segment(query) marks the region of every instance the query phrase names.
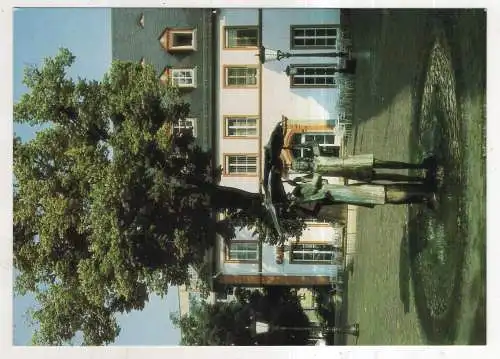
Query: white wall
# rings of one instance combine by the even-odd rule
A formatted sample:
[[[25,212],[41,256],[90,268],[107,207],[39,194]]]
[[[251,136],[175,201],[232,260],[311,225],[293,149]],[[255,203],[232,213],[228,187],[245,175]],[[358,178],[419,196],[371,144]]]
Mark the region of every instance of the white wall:
[[[273,118],[277,116],[280,120],[282,114],[292,119],[299,119],[305,122],[310,121],[337,119],[337,113],[336,105],[339,95],[339,91],[335,88],[290,88],[290,79],[285,73],[286,63],[290,63],[290,61],[265,64],[263,70],[263,108],[266,116]],[[293,63],[298,63],[295,59]]]
[[[276,250],[274,246],[264,244],[262,250],[262,275],[287,275],[310,276],[335,276],[337,272],[337,266],[332,264],[290,264],[289,252],[285,252],[285,257],[282,264],[276,264]],[[223,262],[223,258],[219,264],[222,273],[233,275],[254,275],[258,274],[258,263],[235,263]]]
[[[224,167],[224,154],[237,153],[247,153],[258,154],[258,139],[238,139],[224,138],[225,125],[223,116],[238,115],[248,115],[259,116],[259,88],[238,89],[224,88],[225,76],[224,69],[224,65],[258,65],[257,50],[224,50],[224,46],[223,42],[225,26],[249,25],[256,26],[258,23],[258,9],[221,9],[219,19],[219,42],[218,46],[219,52],[219,97],[218,126],[219,154],[218,159],[220,164]],[[250,191],[258,190],[258,177],[222,177],[222,184],[235,186]]]
[[[290,88],[290,79],[284,72],[286,65],[290,61],[272,62],[263,65],[263,79],[262,83],[263,99],[263,126],[262,130],[263,134],[271,132],[276,123],[280,121],[282,115],[294,120],[300,120],[306,123],[310,121],[335,120],[338,118],[336,105],[339,95],[338,89],[334,88]]]
[[[256,177],[250,177],[230,176],[222,176],[220,184],[224,186],[234,187],[250,192],[259,192],[259,183]]]
[[[310,24],[315,25],[340,24],[340,9],[310,8],[277,8],[269,9],[263,8],[263,28],[264,36],[268,33],[279,30],[279,27],[273,27],[273,24],[277,24],[280,22],[286,23],[290,25],[308,25]],[[286,37],[289,39],[289,32]]]
[[[221,21],[228,25],[226,26],[251,25],[258,25],[258,8],[226,8],[224,9],[220,9],[220,17]]]
[[[293,120],[312,121],[332,120],[337,118],[336,105],[339,91],[333,88],[317,89],[290,89],[290,81],[284,72],[288,64],[305,64],[309,63],[328,64],[338,60],[333,58],[304,57],[263,64],[262,75],[262,144],[266,145],[270,133],[281,119],[282,114]],[[257,50],[224,50],[222,41],[224,32],[224,26],[251,25],[258,26],[258,9],[221,9],[219,19],[219,107],[218,131],[219,149],[219,164],[224,165],[223,153],[258,153],[258,139],[224,139],[224,123],[223,116],[232,115],[259,115],[259,89],[224,89],[223,65],[258,65]],[[302,9],[263,9],[263,45],[268,48],[290,52],[290,25],[340,24],[340,9]],[[285,252],[284,264],[276,264],[276,247],[263,244],[262,269],[264,275],[323,275],[331,276],[336,274],[336,265],[290,264],[289,253]],[[258,274],[258,263],[224,263],[223,244],[221,239],[220,245],[219,268],[225,274]],[[258,177],[241,177],[223,176],[220,184],[237,187],[252,192],[258,192],[259,181]],[[333,235],[333,229],[328,227],[311,227],[303,232],[302,241],[330,241]],[[321,52],[330,52],[334,50],[322,50]],[[242,235],[237,239],[245,239]],[[333,183],[339,179],[332,179]]]
[[[262,249],[262,275],[280,275],[278,274],[309,276],[333,276],[337,273],[337,266],[332,264],[294,264],[290,263],[290,255],[289,251],[285,251],[284,260],[282,264],[276,264],[276,247],[267,244],[263,244]],[[309,241],[331,243],[333,238],[335,229],[328,226],[311,226],[304,231],[299,243],[304,243]],[[258,263],[232,263],[224,261],[224,257],[222,254],[219,259],[219,267],[221,271],[226,274],[258,274]],[[237,236],[238,240],[249,240],[253,239],[257,240],[257,237],[252,237],[247,230],[243,230],[241,234]],[[223,242],[221,238],[219,244],[222,252],[223,250]]]
[[[338,59],[326,57],[293,57],[279,61],[268,62],[263,65],[263,133],[270,133],[283,114],[291,119],[298,119],[305,122],[312,121],[337,119],[336,105],[339,94],[338,88],[322,88],[316,89],[312,88],[290,88],[290,79],[284,72],[287,66],[293,64],[329,64],[338,63]],[[290,50],[290,29],[292,25],[340,24],[340,10],[336,9],[263,9],[263,46],[269,49],[298,53],[305,51],[295,50]],[[307,50],[307,53],[331,52],[334,50]]]
[[[291,119],[299,119],[305,122],[310,121],[333,120],[337,119],[336,103],[340,92],[335,88],[311,89],[290,88],[290,78],[283,72],[288,64],[301,64],[314,63],[327,64],[337,62],[336,58],[320,57],[303,57],[265,63],[262,68],[262,144],[266,145],[269,134],[284,115]],[[219,20],[219,79],[220,83],[219,106],[219,132],[220,154],[219,159],[222,163],[222,152],[245,153],[258,153],[257,141],[246,141],[234,139],[224,139],[223,134],[224,126],[223,115],[255,115],[259,114],[258,101],[259,89],[232,89],[224,88],[224,80],[223,65],[258,65],[257,50],[224,50],[222,41],[225,26],[250,25],[258,25],[258,9],[221,9]],[[340,9],[302,9],[263,9],[263,35],[262,42],[265,47],[277,50],[290,51],[290,25],[325,24],[340,24]],[[333,50],[309,50],[306,52],[330,52]]]

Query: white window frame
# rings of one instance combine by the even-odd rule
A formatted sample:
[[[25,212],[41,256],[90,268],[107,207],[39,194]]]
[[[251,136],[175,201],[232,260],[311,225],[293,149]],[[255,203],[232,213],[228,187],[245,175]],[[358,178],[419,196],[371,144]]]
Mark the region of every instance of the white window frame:
[[[178,121],[173,124],[172,129],[174,135],[178,135],[180,133],[184,130],[188,130],[191,129],[192,131],[193,137],[197,138],[197,119],[195,118],[187,118],[183,119],[179,119]]]
[[[255,66],[243,65],[225,66],[225,87],[257,87],[259,79],[258,78],[258,68]],[[247,73],[243,74],[239,74],[230,76],[230,70],[234,70],[237,69],[242,69],[247,71]],[[230,78],[237,79],[245,79],[245,83],[241,84],[230,84]],[[248,71],[249,70],[255,71],[255,74],[253,75],[248,74]],[[255,83],[248,83],[248,79],[255,79]]]
[[[334,262],[336,250],[333,244],[327,243],[295,243],[291,245],[290,254],[290,263],[295,264],[330,264]],[[303,257],[298,259],[296,257],[298,255]],[[324,258],[325,254],[328,258]],[[321,247],[328,247],[326,248],[319,248]]]
[[[290,76],[290,87],[295,88],[302,88],[300,87],[309,88],[333,88],[337,87],[337,79],[336,64],[318,64],[316,65],[292,65],[293,72]],[[312,79],[314,83],[307,83],[307,79]],[[317,73],[310,73],[315,72]]]
[[[235,241],[230,243],[227,247],[226,257],[226,261],[231,262],[256,262],[259,258],[258,245],[258,241]]]
[[[197,79],[196,72],[197,74],[196,68],[173,68],[169,70],[169,74],[171,81],[171,85],[181,88],[197,88]],[[181,80],[191,78],[191,83],[178,83],[177,79]]]
[[[295,50],[306,49],[337,49],[339,45],[340,31],[339,26],[333,25],[292,25],[291,28],[290,42],[291,40],[290,48]],[[323,34],[323,32],[331,31],[332,30],[336,33],[333,35]],[[304,40],[304,45],[300,45],[296,44],[296,40]],[[305,45],[305,41],[312,40],[314,44]],[[327,44],[327,42],[333,40],[333,44]],[[318,43],[324,40],[325,44]],[[301,34],[296,34],[297,31],[302,32]]]
[[[319,219],[314,217],[310,217],[312,218],[307,218],[305,221],[307,225],[315,225],[328,226],[332,223],[331,222],[321,219]]]
[[[166,29],[160,38],[160,42],[163,47],[168,51],[196,51],[197,47],[196,48],[197,38],[197,33],[196,29],[192,28],[187,29],[177,28],[169,28],[171,29]],[[184,35],[187,34],[191,35],[191,45],[185,45],[175,46],[174,44],[176,35]]]
[[[251,154],[230,154],[225,156],[225,173],[228,175],[257,175],[258,163],[257,159],[257,155]]]
[[[331,132],[303,132],[305,133],[300,133],[301,137],[301,139],[300,144],[304,144],[311,143],[307,141],[307,136],[323,136],[323,143],[319,142],[318,143],[321,151],[321,148],[330,147],[339,147],[339,146],[335,144],[335,136],[337,135]],[[303,158],[307,157],[305,152],[309,152],[311,153],[312,149],[310,148],[301,148],[299,149],[295,149],[295,151],[300,151],[300,157],[298,158]],[[326,138],[328,136],[333,136],[333,143],[327,143]],[[293,143],[292,146],[294,145]]]
[[[228,26],[224,28],[225,41],[224,46],[227,49],[254,49],[258,47],[259,40],[258,27],[256,26]],[[237,33],[240,30],[254,30],[255,32],[255,38],[256,42],[255,45],[247,45],[249,44],[239,45],[237,43],[238,41],[236,40],[236,45],[230,46],[230,40],[231,32],[233,31]],[[235,37],[238,39],[238,36]]]
[[[225,120],[225,137],[236,137],[234,138],[243,137],[258,137],[258,120],[257,116],[224,116]],[[231,134],[231,129],[240,133],[235,134]]]

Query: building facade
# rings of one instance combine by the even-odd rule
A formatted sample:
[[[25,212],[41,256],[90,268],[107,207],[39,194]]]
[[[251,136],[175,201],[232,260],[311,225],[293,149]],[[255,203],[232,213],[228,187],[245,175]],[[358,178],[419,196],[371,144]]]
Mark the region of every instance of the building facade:
[[[340,9],[219,9],[217,19],[218,29],[216,50],[218,54],[217,79],[219,83],[217,96],[218,118],[216,125],[218,148],[216,159],[223,168],[221,184],[259,193],[263,169],[263,153],[270,134],[280,120],[285,126],[285,147],[312,142],[319,142],[322,155],[341,156],[344,128],[340,122],[344,115],[338,105],[341,94],[341,76],[337,70],[343,66],[341,58],[320,55],[326,52],[340,52],[342,48],[342,29],[340,25]],[[229,247],[219,240],[216,255],[215,283],[220,286],[243,285],[247,286],[282,285],[301,287],[328,285],[338,281],[343,267],[343,252],[344,226],[327,223],[311,222],[298,242],[290,240],[286,245],[279,247],[263,244],[247,229],[241,229]],[[283,150],[282,157],[286,165],[290,165],[293,158],[313,155],[309,149]],[[272,54],[278,50],[296,55],[277,61],[262,61],[261,47]],[[340,183],[344,179],[328,178],[331,183]],[[292,178],[297,175],[290,170],[286,175]]]
[[[160,81],[170,81],[179,87],[185,100],[190,104],[191,113],[189,118],[181,120],[173,129],[178,131],[188,129],[192,130],[198,144],[205,149],[210,149],[214,147],[213,125],[214,106],[213,55],[212,13],[211,9],[181,8],[113,8],[111,12],[112,60],[134,61],[138,63],[151,64],[158,74]]]
[[[180,119],[172,130],[176,132],[190,130],[194,136],[198,145],[207,150],[216,148],[214,125],[216,117],[215,108],[215,97],[217,89],[217,83],[214,78],[215,59],[214,54],[213,13],[211,9],[182,8],[112,8],[111,13],[112,59],[152,65],[157,73],[160,82],[170,81],[179,88],[185,101],[190,104],[190,114],[188,119]],[[202,300],[201,291],[196,287],[197,273],[191,269],[191,285],[178,287],[179,311],[183,315],[189,312],[190,302]],[[214,300],[213,292],[207,300]],[[211,258],[211,250],[206,257]]]
[[[214,162],[223,168],[222,185],[240,188],[252,192],[259,192],[263,169],[263,153],[270,134],[281,120],[285,128],[285,147],[317,141],[323,155],[338,156],[342,155],[345,130],[343,120],[346,116],[342,102],[345,81],[337,70],[344,66],[341,58],[320,55],[345,50],[345,39],[340,9],[251,9],[245,8],[223,9],[166,8],[156,9],[131,8],[112,8],[112,59],[150,64],[157,70],[159,81],[169,81],[178,86],[191,108],[189,119],[181,119],[174,130],[192,129],[197,141],[204,149],[212,149]],[[345,236],[344,224],[311,221],[299,241],[291,241],[278,247],[259,242],[250,229],[242,229],[228,247],[220,238],[216,246],[207,253],[207,261],[213,262],[213,292],[209,300],[231,300],[234,286],[257,287],[268,285],[281,285],[297,287],[328,286],[341,281],[344,264],[343,252]],[[287,168],[285,175],[291,178],[298,175],[289,168],[293,158],[313,155],[309,149],[284,149],[282,158]],[[181,287],[179,295],[181,313],[188,311],[189,297],[199,300],[196,288]],[[295,55],[278,61],[262,61],[261,46],[269,51],[278,50]],[[344,181],[339,178],[327,178],[332,183]]]

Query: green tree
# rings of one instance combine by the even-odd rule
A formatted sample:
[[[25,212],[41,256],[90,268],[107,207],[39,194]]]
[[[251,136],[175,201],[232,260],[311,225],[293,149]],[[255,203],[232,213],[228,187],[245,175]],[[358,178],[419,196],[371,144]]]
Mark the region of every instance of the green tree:
[[[26,68],[24,82],[29,90],[14,106],[14,122],[45,126],[32,141],[24,142],[14,136],[14,264],[19,273],[15,285],[17,294],[34,293],[40,305],[31,316],[40,325],[33,338],[34,343],[55,345],[69,342],[79,330],[83,332],[83,344],[98,345],[113,342],[120,331],[114,315],[144,307],[150,293],[164,295],[170,286],[189,282],[188,266],[202,267],[205,251],[213,245],[216,232],[228,240],[234,237],[235,225],[249,225],[261,231],[262,237],[276,238],[269,225],[260,194],[217,185],[221,171],[211,163],[211,154],[194,145],[191,136],[171,136],[172,123],[189,115],[189,108],[176,89],[160,83],[153,67],[127,62],[113,62],[111,68],[101,81],[68,78],[66,71],[76,60],[69,50],[63,49],[55,57],[45,59],[43,66]],[[298,235],[303,227],[298,221],[290,221],[289,234]],[[218,222],[214,219],[217,212],[226,213],[229,219]]]
[[[222,345],[252,345],[252,333],[250,329],[251,324],[250,313],[247,307],[237,302],[208,304],[205,302],[192,302],[190,305],[190,313],[181,317],[172,314],[171,319],[175,326],[179,327],[182,332],[181,345],[201,345],[205,346]]]
[[[266,287],[264,291],[243,289],[237,290],[237,300],[223,303],[192,302],[189,313],[181,316],[177,313],[170,315],[174,325],[181,329],[181,344],[188,345],[306,345],[310,337],[310,330],[290,330],[285,328],[310,328],[310,323],[300,304],[299,298],[289,289],[282,287]],[[268,333],[255,335],[252,330],[253,316],[270,324],[271,329]]]

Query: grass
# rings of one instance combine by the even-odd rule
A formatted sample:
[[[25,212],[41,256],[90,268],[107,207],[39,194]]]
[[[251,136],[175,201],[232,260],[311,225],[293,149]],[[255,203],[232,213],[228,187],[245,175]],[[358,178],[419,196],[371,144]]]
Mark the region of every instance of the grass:
[[[356,77],[356,98],[354,112],[354,136],[349,145],[351,153],[374,153],[376,158],[403,161],[419,160],[428,152],[437,154],[443,176],[438,188],[441,206],[435,213],[418,205],[406,206],[388,206],[372,209],[360,208],[358,212],[357,254],[353,271],[349,275],[346,322],[360,322],[359,344],[385,345],[390,344],[484,344],[486,340],[485,317],[485,245],[485,131],[485,14],[480,10],[462,11],[391,10],[387,11],[357,10],[351,12],[352,34],[355,51],[370,51],[372,55],[369,61],[360,60]],[[435,61],[440,64],[434,77],[437,87],[429,88],[427,97],[423,96],[426,80],[434,68],[428,67],[436,38],[442,39],[442,56]],[[355,338],[345,338],[345,344],[355,344]],[[450,66],[446,72],[446,60]]]

